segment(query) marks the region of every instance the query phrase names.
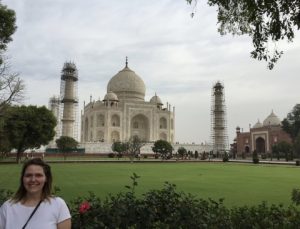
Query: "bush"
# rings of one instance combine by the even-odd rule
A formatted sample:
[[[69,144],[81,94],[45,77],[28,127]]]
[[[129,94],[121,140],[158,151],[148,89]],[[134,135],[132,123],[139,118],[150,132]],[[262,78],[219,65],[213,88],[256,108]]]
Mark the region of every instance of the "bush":
[[[229,156],[226,152],[223,157],[223,162],[228,162],[229,160]]]
[[[113,153],[109,153],[108,156],[110,158],[114,158],[115,156],[115,154]]]
[[[142,228],[180,228],[184,229],[193,228],[220,228],[224,229],[241,228],[249,229],[264,228],[300,228],[300,209],[293,205],[286,207],[279,205],[269,205],[265,202],[255,206],[247,206],[228,208],[223,205],[223,200],[202,199],[192,196],[191,194],[177,191],[176,186],[167,182],[162,189],[148,191],[140,197],[136,197],[135,190],[137,187],[137,179],[140,177],[135,174],[131,176],[132,182],[132,186],[126,186],[127,191],[106,197],[105,199],[101,199],[92,193],[85,197],[79,197],[71,201],[69,205],[72,217],[72,228],[77,229],[119,228]],[[300,203],[300,190],[294,189],[292,195],[292,199],[296,205]],[[4,190],[0,190],[0,206],[12,193]]]
[[[300,160],[296,160],[296,166],[300,166]]]
[[[253,155],[253,162],[254,164],[258,164],[259,162],[258,154],[256,150],[254,150],[253,153],[252,157]]]
[[[297,205],[300,205],[300,190],[298,189],[293,189],[292,192],[292,197],[291,198],[293,203]]]

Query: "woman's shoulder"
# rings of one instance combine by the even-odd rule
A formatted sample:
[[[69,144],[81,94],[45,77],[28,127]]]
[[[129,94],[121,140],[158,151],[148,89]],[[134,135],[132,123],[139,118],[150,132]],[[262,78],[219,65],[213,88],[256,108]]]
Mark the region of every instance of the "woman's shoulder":
[[[18,202],[15,202],[11,199],[6,200],[0,207],[3,208],[1,209],[9,207],[13,205],[18,204]]]
[[[49,197],[51,198],[49,199],[51,204],[56,204],[60,205],[61,204],[65,204],[65,202],[61,197],[55,196],[51,196],[53,197]]]

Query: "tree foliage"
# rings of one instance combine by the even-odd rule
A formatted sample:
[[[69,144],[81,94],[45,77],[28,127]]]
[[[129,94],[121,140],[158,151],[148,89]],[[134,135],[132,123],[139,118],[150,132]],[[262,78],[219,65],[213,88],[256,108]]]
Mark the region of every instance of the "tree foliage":
[[[4,57],[3,53],[6,49],[9,42],[12,41],[12,36],[16,29],[16,19],[15,12],[12,10],[7,8],[7,6],[3,5],[0,0],[0,116],[3,115],[5,108],[9,106],[12,102],[20,102],[23,98],[24,85],[23,81],[19,78],[17,73],[12,73],[7,58]]]
[[[291,144],[285,141],[281,141],[276,144],[272,146],[272,149],[273,155],[274,153],[278,160],[282,157],[283,157],[287,160],[285,161],[292,160],[293,158],[293,149]]]
[[[153,148],[152,146],[152,150],[155,154],[156,153],[160,154],[163,159],[167,159],[172,157],[172,153],[173,149],[172,145],[168,142],[164,140],[157,140],[154,144]]]
[[[73,138],[68,136],[61,136],[60,138],[56,139],[56,144],[60,152],[63,153],[64,157],[65,160],[67,155],[67,154],[71,152],[78,147],[79,143]]]
[[[56,142],[58,149],[62,151],[66,151],[70,150],[75,149],[77,148],[79,143],[73,138],[68,136],[62,136],[56,140]]]
[[[300,26],[300,5],[299,0],[249,0],[208,0],[208,5],[217,7],[218,16],[217,17],[219,26],[218,30],[221,35],[229,34],[238,35],[248,35],[251,37],[254,49],[251,53],[251,57],[255,59],[267,61],[269,69],[272,69],[277,61],[281,56],[283,52],[277,48],[276,43],[281,40],[293,41],[296,29],[299,30]],[[194,3],[197,4],[197,0],[185,0],[190,4]],[[271,43],[273,44],[274,48],[270,50]]]
[[[128,144],[126,143],[122,143],[124,142],[116,141],[118,142],[114,142],[112,145],[112,149],[113,151],[118,153],[118,157],[121,157],[123,153],[125,153],[126,152],[128,148]]]
[[[55,134],[54,129],[56,125],[56,119],[50,110],[45,107],[29,106],[15,106],[9,108],[6,115],[4,119],[4,123],[3,130],[7,137],[11,147],[17,150],[17,161],[18,163],[22,153],[27,149],[38,148],[49,143],[53,138]]]
[[[179,147],[177,151],[179,156],[182,157],[183,160],[183,157],[187,156],[187,150],[183,147]]]
[[[9,105],[13,103],[17,103],[22,101],[24,97],[23,93],[24,93],[25,86],[23,81],[19,78],[19,74],[17,73],[12,73],[9,65],[5,60],[0,67],[0,116],[4,114],[5,110]]]
[[[10,9],[7,8],[7,6],[3,5],[0,0],[0,53],[7,48],[7,44],[11,41],[12,41],[12,36],[16,29],[16,16],[14,11]],[[2,62],[1,57],[0,59],[0,65]]]
[[[140,150],[146,143],[141,140],[138,136],[134,135],[135,136],[130,137],[129,141],[124,144],[126,144],[127,152],[131,159],[133,162],[133,160],[136,156],[140,154]]]
[[[289,134],[293,141],[294,141],[300,132],[300,104],[296,104],[292,110],[292,111],[288,113],[286,118],[282,121],[282,126],[283,130],[287,132]]]

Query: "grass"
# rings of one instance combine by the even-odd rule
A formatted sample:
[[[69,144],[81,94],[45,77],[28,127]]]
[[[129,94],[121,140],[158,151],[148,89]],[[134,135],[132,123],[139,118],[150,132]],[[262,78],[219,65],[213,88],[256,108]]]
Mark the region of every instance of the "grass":
[[[130,175],[134,172],[142,177],[138,181],[137,193],[140,195],[150,189],[158,189],[163,187],[165,181],[172,183],[177,185],[178,190],[190,193],[199,197],[216,199],[223,198],[226,206],[241,206],[246,204],[250,205],[257,204],[263,201],[276,204],[283,203],[286,207],[290,202],[291,192],[293,188],[300,188],[300,171],[298,167],[294,166],[263,165],[243,164],[219,163],[67,163],[51,164],[54,177],[54,185],[58,186],[62,189],[60,195],[68,201],[77,196],[87,195],[88,191],[92,191],[101,197],[105,197],[110,193],[114,194],[120,191],[125,191],[124,185],[131,185]],[[14,190],[17,188],[21,165],[12,164],[8,165],[1,164],[0,167],[0,188],[4,188]]]

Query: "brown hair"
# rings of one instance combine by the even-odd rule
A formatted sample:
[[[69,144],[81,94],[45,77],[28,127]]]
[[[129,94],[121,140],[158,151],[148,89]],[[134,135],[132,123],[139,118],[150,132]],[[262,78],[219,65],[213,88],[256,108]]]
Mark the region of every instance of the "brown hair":
[[[14,202],[18,202],[22,200],[26,195],[26,190],[23,183],[23,179],[26,169],[31,165],[37,165],[42,167],[45,175],[46,177],[46,181],[42,190],[42,194],[41,199],[43,200],[47,199],[51,196],[52,188],[52,175],[50,166],[41,159],[39,158],[34,158],[24,163],[22,170],[20,179],[20,183],[19,187],[17,191],[12,198],[13,203]]]

